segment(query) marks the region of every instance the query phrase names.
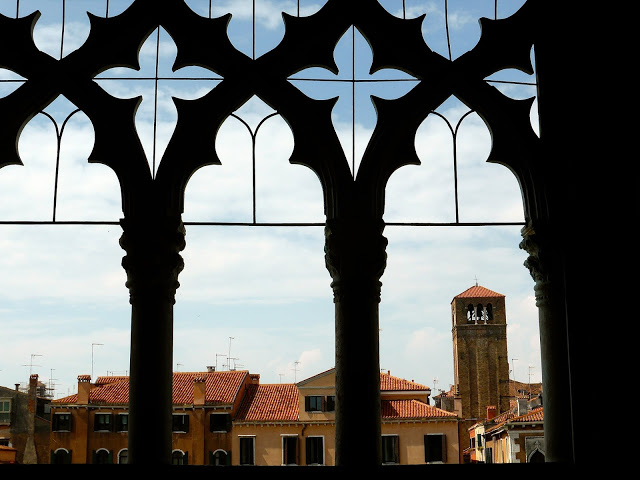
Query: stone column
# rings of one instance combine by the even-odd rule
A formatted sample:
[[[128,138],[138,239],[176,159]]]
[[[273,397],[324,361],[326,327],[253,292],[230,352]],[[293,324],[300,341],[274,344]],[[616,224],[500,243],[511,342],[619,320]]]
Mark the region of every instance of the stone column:
[[[180,217],[154,217],[150,218],[124,218],[121,223],[124,232],[119,242],[127,254],[123,259],[122,264],[127,273],[126,285],[129,289],[132,308],[129,403],[129,431],[128,436],[129,464],[169,464],[171,460],[172,436],[172,391],[173,309],[179,274],[183,267],[183,260],[179,253],[185,246],[185,231]]]
[[[535,282],[536,305],[539,311],[539,319],[542,371],[545,440],[546,448],[546,462],[573,462],[573,442],[570,361],[568,343],[567,320],[563,266],[561,261],[550,241],[551,236],[548,228],[530,223],[522,229],[523,240],[519,246],[530,254],[525,263]]]
[[[381,443],[380,365],[379,356],[379,308],[381,285],[380,279],[386,265],[386,239],[382,234],[384,227],[382,220],[328,220],[325,229],[325,253],[326,265],[333,279],[332,286],[334,292],[335,314],[336,420],[336,466],[379,466],[382,460]]]

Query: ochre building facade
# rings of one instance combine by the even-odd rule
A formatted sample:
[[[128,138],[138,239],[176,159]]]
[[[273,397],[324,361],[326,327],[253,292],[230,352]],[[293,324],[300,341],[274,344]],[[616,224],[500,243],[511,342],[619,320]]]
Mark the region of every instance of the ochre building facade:
[[[175,372],[173,379],[173,406],[172,463],[198,465],[335,465],[335,370],[332,369],[295,384],[260,384],[258,375],[245,371]],[[54,401],[52,405],[51,458],[53,463],[127,463],[128,397],[129,377],[100,377],[92,384],[89,376],[78,376],[78,394]],[[459,417],[429,404],[430,387],[381,373],[383,464],[459,463]],[[153,402],[153,392],[149,396]]]

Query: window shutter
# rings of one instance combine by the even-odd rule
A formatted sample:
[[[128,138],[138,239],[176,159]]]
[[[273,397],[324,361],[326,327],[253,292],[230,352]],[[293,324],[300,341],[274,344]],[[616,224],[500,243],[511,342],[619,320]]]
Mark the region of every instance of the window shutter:
[[[189,432],[189,415],[185,415],[183,416],[184,424],[183,422],[184,430],[185,432]]]
[[[305,411],[310,411],[310,397],[306,396],[305,397]]]
[[[442,444],[441,449],[442,447],[442,462],[445,463],[446,463],[447,459],[447,452],[446,435],[442,434],[441,436]]]
[[[209,461],[209,465],[213,465],[214,463],[214,456],[212,451],[209,451],[208,453]]]
[[[67,455],[66,456],[66,463],[71,464],[72,462],[72,450],[69,450]]]
[[[97,455],[95,450],[93,450],[92,453],[92,463],[95,464],[96,464],[97,459]]]
[[[227,466],[231,466],[231,457],[232,453],[230,450],[226,455],[226,464]]]
[[[183,463],[184,465],[188,465],[188,452],[185,452],[183,458]]]
[[[55,463],[54,458],[54,451],[52,450],[50,450],[50,464],[54,464]]]
[[[109,451],[108,454],[108,462],[109,464],[113,464],[113,451]]]
[[[306,454],[305,462],[308,466],[309,464],[312,456],[311,449],[311,442],[309,438],[307,436],[305,443],[305,456]]]

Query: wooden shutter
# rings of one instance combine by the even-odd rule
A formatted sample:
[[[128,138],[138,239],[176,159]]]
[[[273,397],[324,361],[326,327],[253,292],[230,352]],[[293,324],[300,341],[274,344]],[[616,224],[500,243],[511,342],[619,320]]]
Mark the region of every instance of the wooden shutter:
[[[311,442],[309,437],[307,437],[305,443],[305,462],[308,466],[310,464],[311,456],[312,458],[312,453]]]
[[[442,444],[442,462],[445,463],[446,463],[447,459],[447,452],[446,435],[442,434],[441,436]]]

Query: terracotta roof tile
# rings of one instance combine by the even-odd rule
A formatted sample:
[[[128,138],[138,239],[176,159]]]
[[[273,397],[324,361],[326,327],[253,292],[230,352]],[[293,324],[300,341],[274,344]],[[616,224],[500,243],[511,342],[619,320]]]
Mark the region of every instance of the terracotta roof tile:
[[[511,419],[511,423],[530,422],[542,422],[544,418],[543,407],[539,407],[532,410],[526,414]]]
[[[429,390],[430,392],[430,387],[411,381],[406,380],[396,377],[392,376],[388,373],[381,372],[380,377],[380,387],[381,391],[422,391]]]
[[[455,417],[455,413],[449,412],[417,400],[382,400],[381,405],[383,419],[397,419],[401,418],[405,419]]]
[[[193,404],[193,384],[195,379],[203,378],[205,382],[205,402],[210,405],[221,404],[229,404],[233,402],[243,382],[248,374],[248,371],[225,371],[221,372],[173,372],[173,404]],[[89,401],[93,404],[129,404],[129,376],[112,376],[110,377],[98,377],[89,394]],[[62,404],[77,403],[77,393],[70,396],[55,400],[51,403]]]
[[[493,431],[497,430],[506,424],[523,423],[538,422],[542,423],[544,418],[543,411],[543,407],[539,407],[525,414],[518,416],[514,413],[508,412],[491,420],[496,423],[490,428],[485,429],[485,433],[489,433]]]
[[[497,297],[504,297],[504,295],[493,291],[481,286],[476,285],[469,288],[463,292],[455,296],[454,298],[474,298]]]
[[[239,409],[236,420],[243,421],[298,421],[299,415],[298,390],[296,384],[266,384],[262,385],[252,384],[248,386],[246,394]]]

